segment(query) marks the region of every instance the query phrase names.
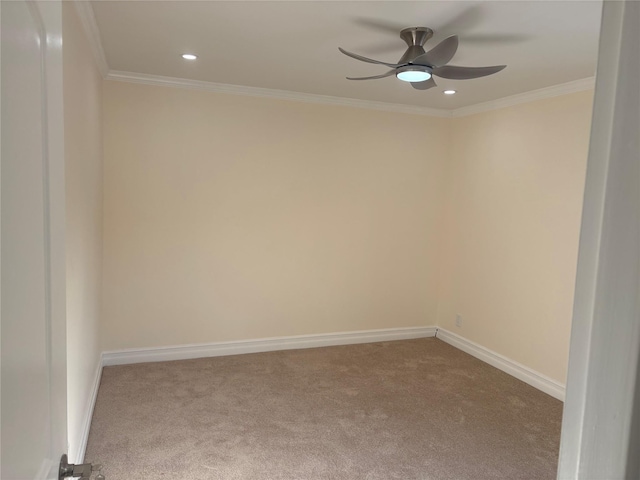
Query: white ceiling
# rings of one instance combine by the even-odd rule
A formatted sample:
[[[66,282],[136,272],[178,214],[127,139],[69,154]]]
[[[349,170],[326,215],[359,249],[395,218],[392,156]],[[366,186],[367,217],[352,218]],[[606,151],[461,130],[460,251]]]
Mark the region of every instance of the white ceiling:
[[[601,7],[601,1],[419,1],[113,1],[104,0],[91,2],[109,69],[219,83],[450,110],[591,77],[595,74]],[[451,64],[470,66],[507,65],[505,70],[492,76],[464,81],[436,79],[439,87],[420,92],[393,77],[368,81],[347,81],[344,76],[366,76],[387,72],[387,67],[357,61],[341,54],[338,47],[383,61],[396,62],[407,47],[398,36],[400,29],[408,26],[425,26],[433,29],[436,35],[424,46],[428,50],[450,34],[460,35],[460,47]],[[183,52],[196,53],[200,58],[193,63],[179,57]],[[446,97],[441,92],[447,88],[457,89],[458,94]]]

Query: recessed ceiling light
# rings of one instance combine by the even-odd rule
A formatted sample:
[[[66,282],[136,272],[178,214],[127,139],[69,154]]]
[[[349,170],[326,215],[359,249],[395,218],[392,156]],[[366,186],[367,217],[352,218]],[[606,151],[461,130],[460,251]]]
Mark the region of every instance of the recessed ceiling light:
[[[196,60],[197,58],[197,56],[193,54],[182,54],[182,58],[186,60]]]
[[[456,92],[456,90],[444,90],[443,94],[444,93],[446,95],[454,95]]]

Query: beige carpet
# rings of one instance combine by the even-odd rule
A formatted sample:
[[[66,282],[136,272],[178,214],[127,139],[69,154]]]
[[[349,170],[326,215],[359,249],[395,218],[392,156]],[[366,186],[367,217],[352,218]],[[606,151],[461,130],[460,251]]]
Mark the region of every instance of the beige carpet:
[[[561,402],[434,338],[424,339],[110,367],[104,369],[91,429],[86,460],[103,463],[107,479],[355,479],[555,479],[562,408]]]

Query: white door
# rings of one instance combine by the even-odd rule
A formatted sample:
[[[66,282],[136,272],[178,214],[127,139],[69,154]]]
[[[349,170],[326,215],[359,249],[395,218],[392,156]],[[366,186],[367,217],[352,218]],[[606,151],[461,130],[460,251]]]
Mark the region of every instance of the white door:
[[[1,479],[6,480],[56,479],[60,457],[66,450],[66,389],[64,203],[64,166],[63,143],[61,6],[58,1],[37,2],[19,1],[0,1],[1,31],[1,165],[0,173],[1,239],[1,298]]]

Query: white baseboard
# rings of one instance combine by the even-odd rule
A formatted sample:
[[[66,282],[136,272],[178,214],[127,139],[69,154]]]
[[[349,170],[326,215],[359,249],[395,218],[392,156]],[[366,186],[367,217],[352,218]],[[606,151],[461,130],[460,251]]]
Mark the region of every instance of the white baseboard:
[[[101,365],[97,372],[91,402],[90,410],[87,414],[81,453],[83,457],[101,375],[101,367],[117,365],[190,359],[261,352],[377,342],[430,337],[435,337],[499,369],[564,402],[565,386],[556,381],[521,364],[447,330],[431,326],[358,331],[270,338],[210,343],[120,350],[103,352]]]
[[[102,374],[103,364],[102,356],[98,363],[95,374],[91,392],[91,395],[83,424],[82,436],[80,444],[80,448],[75,459],[70,459],[70,463],[83,463],[88,441],[91,424]]]
[[[438,328],[436,337],[441,340],[487,363],[544,392],[564,402],[565,394],[565,386],[558,382],[523,365],[504,356],[490,350],[482,346],[444,329]]]
[[[151,362],[178,360],[283,350],[366,343],[429,337],[435,337],[437,327],[409,327],[407,328],[398,328],[335,333],[268,338],[261,339],[173,346],[122,350],[103,352],[102,357],[102,364],[106,366]]]

